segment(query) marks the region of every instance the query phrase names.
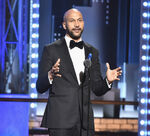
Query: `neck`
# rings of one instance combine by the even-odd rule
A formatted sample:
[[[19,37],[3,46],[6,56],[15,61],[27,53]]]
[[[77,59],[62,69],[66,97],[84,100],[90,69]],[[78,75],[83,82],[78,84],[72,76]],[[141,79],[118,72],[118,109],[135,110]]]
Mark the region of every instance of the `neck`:
[[[70,38],[76,42],[79,42],[81,39],[81,37],[77,38],[79,39],[74,39],[67,34],[65,35]]]

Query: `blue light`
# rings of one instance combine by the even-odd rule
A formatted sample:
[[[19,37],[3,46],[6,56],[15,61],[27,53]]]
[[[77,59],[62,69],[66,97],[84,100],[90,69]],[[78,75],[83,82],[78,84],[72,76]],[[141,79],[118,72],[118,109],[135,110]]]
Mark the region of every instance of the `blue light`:
[[[144,50],[149,49],[146,45],[142,45],[142,49]]]
[[[37,104],[33,103],[31,103],[30,106],[32,108],[36,108],[37,106]]]
[[[142,66],[141,69],[142,71],[146,71],[146,67],[144,66]]]
[[[142,130],[141,129],[140,134],[142,136],[146,135],[144,134],[146,133]]]
[[[140,63],[141,71],[140,80],[141,78],[139,97],[139,108],[140,112],[139,117],[140,121],[139,122],[139,132],[138,130],[139,136],[146,136],[150,135],[149,128],[147,128],[147,125],[150,125],[150,121],[147,121],[148,115],[149,114],[150,116],[150,110],[148,110],[148,108],[147,104],[150,104],[149,93],[150,93],[150,89],[148,85],[148,84],[150,81],[149,73],[150,69],[149,64],[150,57],[149,52],[148,54],[150,48],[149,41],[150,37],[149,33],[150,25],[149,21],[150,15],[150,4],[149,0],[142,0],[143,4],[143,7],[141,9],[142,12],[141,17],[141,23],[142,25],[140,30],[141,38],[140,47],[141,45],[140,58],[141,58]]]
[[[39,18],[39,14],[34,13],[32,16],[34,18]]]
[[[150,60],[150,57],[143,55],[142,58],[142,60]]]
[[[141,109],[140,113],[143,114],[145,114],[147,112],[143,109]]]
[[[31,25],[33,26],[31,27],[35,28],[39,28],[39,24],[35,24],[37,23]]]
[[[37,98],[37,94],[35,93],[31,93],[30,96],[32,98]]]
[[[145,88],[141,88],[141,92],[144,93],[145,93],[146,89]]]
[[[33,68],[38,68],[38,64],[34,63],[32,63],[31,66]]]
[[[147,2],[143,2],[143,6],[147,7],[148,5],[148,3]]]
[[[144,125],[145,123],[144,119],[143,121],[142,119],[140,122],[141,125]]]
[[[37,78],[38,75],[34,73],[32,73],[31,76],[31,78]]]
[[[39,8],[40,7],[39,4],[33,4],[33,8]]]
[[[38,38],[39,36],[39,34],[35,33],[33,33],[32,36],[32,38]]]
[[[33,43],[32,46],[32,48],[38,48],[40,46],[37,44]]]
[[[143,34],[142,37],[144,39],[149,39],[150,36],[145,34]]]
[[[146,82],[146,78],[145,77],[141,77],[141,81],[144,82]]]
[[[37,98],[36,83],[37,78],[38,74],[38,51],[39,43],[38,45],[39,39],[39,9],[40,5],[39,0],[30,0],[30,54],[31,54],[29,59],[30,67],[29,71],[30,73],[29,78],[30,76],[29,84],[30,82],[29,90],[31,98]],[[36,106],[33,102],[31,105],[32,110],[29,111],[31,111],[30,113],[30,117],[33,117],[33,119],[36,115]]]
[[[143,6],[146,7],[150,7],[150,2],[143,2]]]
[[[147,102],[147,100],[143,98],[141,100],[142,105],[143,104],[146,102]]]
[[[34,53],[30,56],[33,58],[38,58],[38,54],[36,53]]]
[[[33,82],[31,85],[31,88],[35,88],[36,86],[35,82],[34,84]]]
[[[143,17],[147,18],[145,17],[150,17],[150,14],[146,12],[143,13]]]
[[[149,28],[150,26],[150,25],[145,23],[141,26],[143,26],[143,28]]]

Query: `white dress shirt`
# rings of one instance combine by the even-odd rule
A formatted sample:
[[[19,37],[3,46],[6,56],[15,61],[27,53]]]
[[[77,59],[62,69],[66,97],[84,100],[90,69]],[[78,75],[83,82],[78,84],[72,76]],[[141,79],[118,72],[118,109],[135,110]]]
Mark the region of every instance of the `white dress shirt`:
[[[70,48],[70,42],[72,39],[66,35],[65,38],[69,53],[73,64],[77,79],[78,80],[78,84],[80,84],[81,83],[80,78],[80,72],[84,72],[84,68],[86,67],[84,67],[85,53],[85,49],[83,48],[81,49],[77,47],[75,47],[71,49]],[[80,40],[78,42],[82,41],[81,37]]]

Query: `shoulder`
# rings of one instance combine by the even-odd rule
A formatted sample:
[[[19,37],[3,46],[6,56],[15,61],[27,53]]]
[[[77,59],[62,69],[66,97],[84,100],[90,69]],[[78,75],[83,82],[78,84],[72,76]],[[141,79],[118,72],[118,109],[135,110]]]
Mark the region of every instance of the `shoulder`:
[[[86,47],[87,47],[93,52],[98,53],[98,49],[96,48],[92,45],[86,42],[84,42]]]
[[[44,48],[48,49],[52,49],[59,48],[61,46],[59,45],[65,44],[65,40],[66,39],[62,38],[58,40],[56,40],[56,41],[46,45],[45,46]]]

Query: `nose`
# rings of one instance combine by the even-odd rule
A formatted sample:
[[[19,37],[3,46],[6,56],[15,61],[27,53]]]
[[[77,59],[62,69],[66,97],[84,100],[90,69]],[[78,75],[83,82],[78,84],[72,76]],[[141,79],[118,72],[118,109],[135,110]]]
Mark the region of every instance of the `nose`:
[[[75,24],[74,24],[77,28],[79,25],[79,21],[75,21]]]

